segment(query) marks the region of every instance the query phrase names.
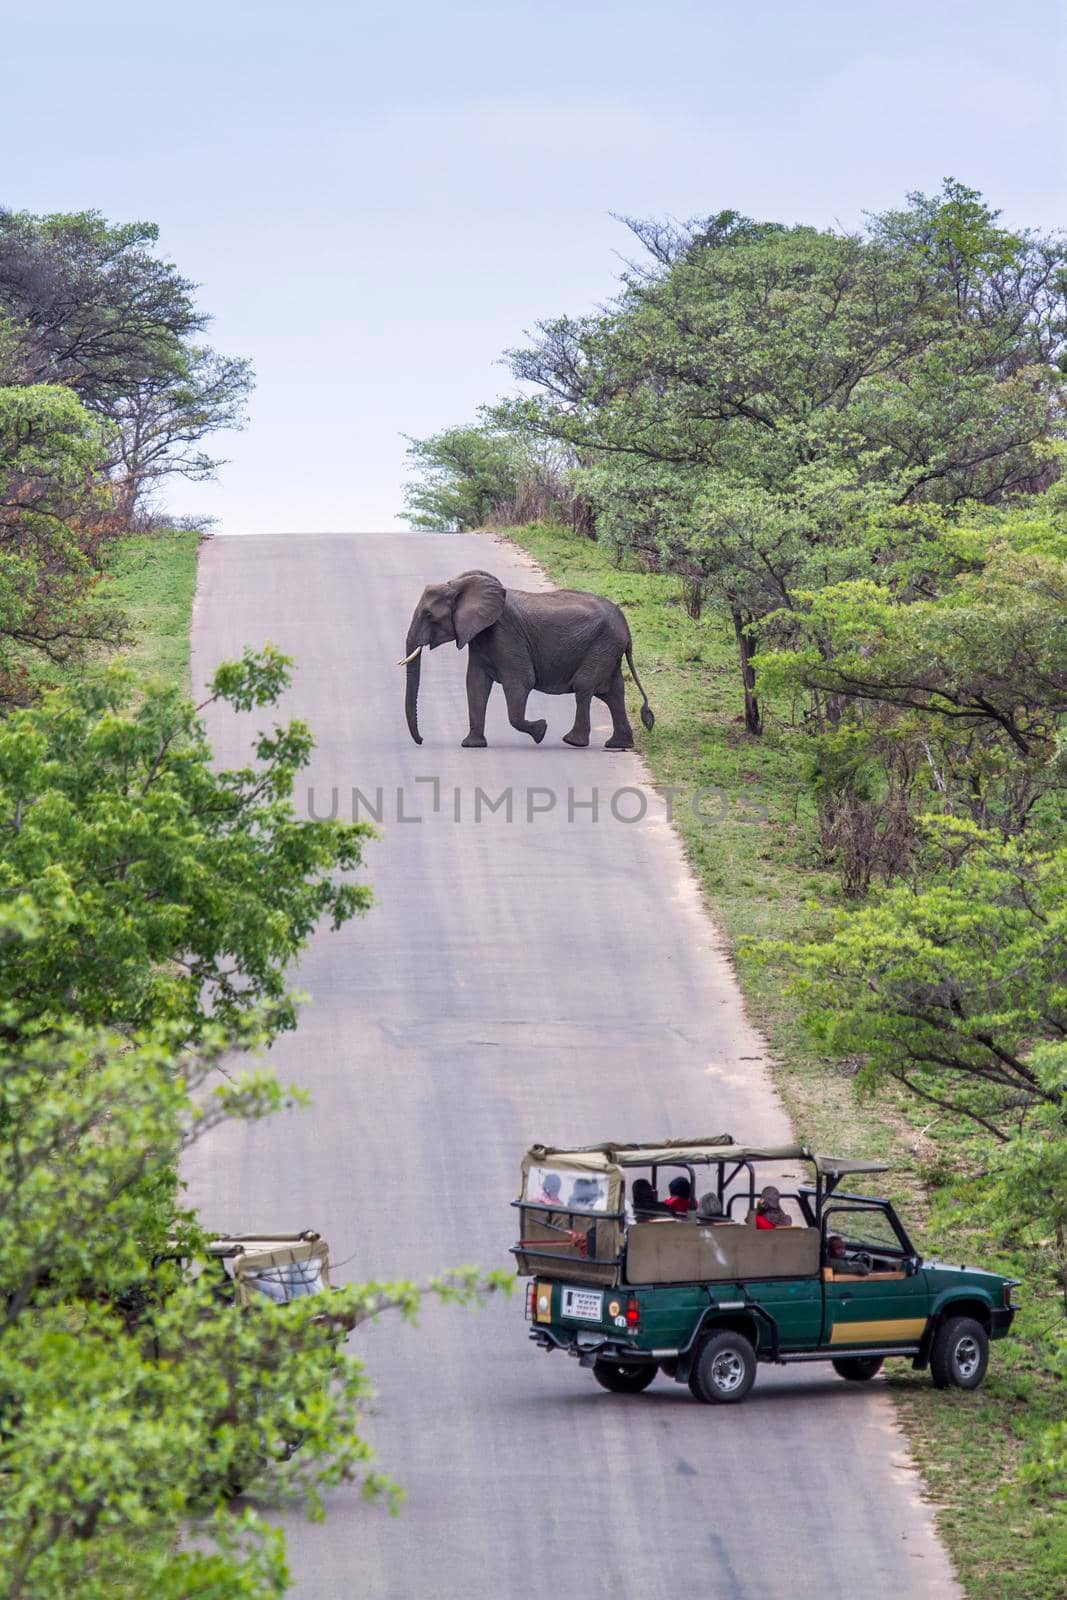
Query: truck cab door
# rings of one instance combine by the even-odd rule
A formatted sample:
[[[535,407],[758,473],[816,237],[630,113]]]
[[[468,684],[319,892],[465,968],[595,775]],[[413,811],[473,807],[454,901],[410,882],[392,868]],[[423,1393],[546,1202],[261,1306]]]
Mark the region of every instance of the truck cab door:
[[[906,1239],[899,1235],[887,1210],[879,1205],[844,1204],[831,1207],[824,1215],[823,1321],[822,1346],[843,1349],[859,1347],[915,1347],[922,1337],[928,1317],[929,1291]],[[829,1260],[824,1241],[835,1234],[844,1240],[848,1255],[845,1260]],[[857,1257],[871,1263],[872,1270],[865,1273],[855,1271]]]

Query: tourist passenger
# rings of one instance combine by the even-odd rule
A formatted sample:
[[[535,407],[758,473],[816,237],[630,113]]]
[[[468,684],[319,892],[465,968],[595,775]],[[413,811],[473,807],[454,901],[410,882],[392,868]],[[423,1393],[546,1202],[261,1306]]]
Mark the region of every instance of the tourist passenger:
[[[692,1197],[690,1180],[686,1177],[679,1176],[670,1181],[669,1188],[669,1197],[665,1203],[670,1210],[677,1215],[683,1216],[696,1208],[696,1203]]]
[[[715,1192],[710,1191],[699,1197],[696,1213],[698,1221],[717,1221],[723,1219],[723,1210],[721,1200]]]
[[[657,1199],[651,1184],[647,1179],[639,1178],[632,1183],[631,1198],[636,1221],[644,1220],[647,1216],[672,1215],[670,1207]]]
[[[599,1181],[595,1178],[580,1177],[575,1179],[572,1189],[569,1204],[571,1208],[590,1209],[597,1209],[601,1198],[601,1191]]]
[[[755,1208],[755,1224],[758,1229],[771,1229],[792,1226],[792,1219],[782,1206],[779,1189],[772,1185],[764,1186]]]
[[[541,1192],[536,1198],[535,1202],[551,1207],[557,1208],[561,1207],[561,1179],[558,1173],[548,1172],[542,1177]]]

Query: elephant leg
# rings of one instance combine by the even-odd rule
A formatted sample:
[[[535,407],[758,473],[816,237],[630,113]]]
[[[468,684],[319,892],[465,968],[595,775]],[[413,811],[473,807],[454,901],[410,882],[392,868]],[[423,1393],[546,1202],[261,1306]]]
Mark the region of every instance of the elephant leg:
[[[524,682],[504,684],[509,720],[511,725],[519,731],[529,734],[539,744],[544,737],[547,730],[547,722],[543,719],[528,721],[525,714],[527,701],[531,685]]]
[[[617,665],[606,690],[597,696],[607,704],[612,717],[613,729],[611,738],[607,741],[605,748],[611,750],[631,749],[634,745],[633,731],[627,715],[625,699],[625,686],[620,667]]]
[[[466,678],[466,686],[469,716],[469,732],[462,742],[463,748],[485,748],[487,743],[484,732],[486,710],[493,679],[472,653],[468,658]]]
[[[588,746],[590,735],[590,710],[592,694],[590,690],[577,689],[575,693],[576,705],[575,721],[570,731],[563,736],[564,742],[575,747],[583,748]]]

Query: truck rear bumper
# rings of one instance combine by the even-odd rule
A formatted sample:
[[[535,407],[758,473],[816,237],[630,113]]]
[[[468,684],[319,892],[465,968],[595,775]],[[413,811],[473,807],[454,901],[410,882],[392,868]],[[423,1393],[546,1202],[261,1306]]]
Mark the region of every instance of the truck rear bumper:
[[[548,1326],[530,1327],[529,1337],[538,1347],[548,1351],[559,1350],[578,1360],[581,1366],[592,1366],[596,1359],[606,1359],[635,1364],[643,1364],[653,1359],[652,1353],[639,1350],[611,1335],[588,1330],[559,1332]]]

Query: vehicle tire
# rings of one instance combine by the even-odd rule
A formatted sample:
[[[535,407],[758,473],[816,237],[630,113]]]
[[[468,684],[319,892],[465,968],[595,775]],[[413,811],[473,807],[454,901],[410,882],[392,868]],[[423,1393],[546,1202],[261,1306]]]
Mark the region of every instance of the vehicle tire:
[[[849,1358],[842,1357],[832,1361],[833,1368],[842,1378],[852,1381],[866,1381],[874,1378],[883,1367],[883,1358],[872,1356],[858,1356]]]
[[[988,1336],[979,1322],[970,1317],[961,1316],[948,1318],[938,1329],[934,1337],[930,1354],[930,1370],[934,1385],[939,1388],[956,1387],[967,1390],[977,1389],[982,1382],[987,1368],[989,1351]]]
[[[654,1363],[633,1364],[598,1358],[593,1364],[593,1374],[597,1382],[605,1389],[613,1393],[630,1394],[640,1393],[650,1385],[658,1371]]]
[[[693,1363],[688,1385],[695,1398],[706,1404],[727,1404],[739,1402],[747,1395],[755,1380],[757,1366],[755,1351],[751,1343],[744,1335],[729,1330],[711,1334],[702,1344]]]

